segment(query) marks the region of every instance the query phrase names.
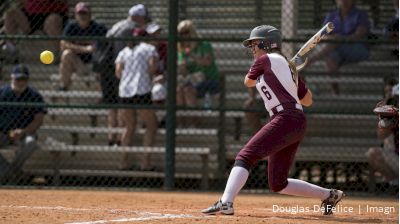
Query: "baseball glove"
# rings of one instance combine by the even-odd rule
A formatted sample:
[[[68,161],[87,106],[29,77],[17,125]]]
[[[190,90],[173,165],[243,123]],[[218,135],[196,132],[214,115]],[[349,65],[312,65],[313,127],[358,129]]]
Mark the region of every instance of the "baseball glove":
[[[399,112],[398,108],[397,108],[392,105],[382,105],[384,106],[379,106],[374,109],[373,112],[378,115],[379,119],[379,120],[378,124],[379,128],[390,129],[396,128],[396,127],[398,124],[398,120]]]
[[[378,115],[382,117],[395,117],[399,115],[399,109],[392,105],[382,105],[384,106],[379,106],[375,108],[374,108],[373,112]]]

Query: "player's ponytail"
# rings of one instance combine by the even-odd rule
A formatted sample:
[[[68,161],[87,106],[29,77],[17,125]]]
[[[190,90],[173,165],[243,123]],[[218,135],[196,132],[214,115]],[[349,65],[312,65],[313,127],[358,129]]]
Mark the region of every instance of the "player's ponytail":
[[[286,56],[284,56],[286,60],[287,61],[292,74],[292,78],[296,85],[297,87],[298,85],[298,73],[296,68],[296,64],[295,66],[294,62],[291,61],[286,58]]]
[[[282,56],[284,57],[287,62],[289,66],[290,71],[291,69],[292,78],[296,85],[297,87],[298,85],[298,73],[296,67],[296,65],[294,63],[287,59],[287,58],[280,50],[276,49],[277,50],[272,50],[277,53],[278,53]],[[272,51],[271,52],[272,54]]]

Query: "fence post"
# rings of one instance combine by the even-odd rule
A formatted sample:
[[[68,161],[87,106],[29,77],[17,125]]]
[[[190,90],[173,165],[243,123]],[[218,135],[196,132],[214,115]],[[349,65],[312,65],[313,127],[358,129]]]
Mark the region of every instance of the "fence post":
[[[166,131],[166,143],[165,166],[165,173],[164,188],[167,190],[171,190],[174,188],[175,180],[175,139],[176,117],[176,75],[177,67],[176,63],[177,57],[177,35],[178,13],[178,0],[169,0],[169,11],[168,44],[167,79],[168,85],[167,94],[168,92],[167,98]]]
[[[218,178],[223,179],[225,178],[226,164],[226,157],[225,136],[225,125],[226,127],[225,120],[226,119],[225,112],[226,111],[225,104],[225,74],[220,74],[219,83],[220,81],[219,100],[219,112],[218,133],[218,150],[217,154],[218,158],[218,169],[219,171]]]
[[[297,36],[297,32],[298,26],[297,27],[298,15],[298,1],[296,0],[295,1],[291,0],[284,0],[282,1],[281,12],[281,28],[282,36],[285,38],[293,38]],[[294,55],[294,48],[295,44],[293,43],[283,43],[282,46],[282,53],[288,57],[290,57]]]

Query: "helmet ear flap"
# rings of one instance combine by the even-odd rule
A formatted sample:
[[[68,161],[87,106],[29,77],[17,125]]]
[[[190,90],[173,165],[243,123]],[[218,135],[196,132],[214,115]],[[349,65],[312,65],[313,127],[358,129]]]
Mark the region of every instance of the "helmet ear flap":
[[[260,50],[261,49],[269,51],[270,49],[270,44],[264,42],[266,41],[262,40],[257,46]]]
[[[264,41],[262,41],[256,46],[260,49],[261,49],[265,50],[265,46]]]

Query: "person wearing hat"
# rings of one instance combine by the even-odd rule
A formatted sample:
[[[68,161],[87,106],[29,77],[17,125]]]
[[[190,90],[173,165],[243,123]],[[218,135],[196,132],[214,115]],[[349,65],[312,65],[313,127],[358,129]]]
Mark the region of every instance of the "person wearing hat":
[[[119,53],[115,61],[116,67],[116,75],[119,80],[119,95],[121,104],[134,105],[153,105],[151,96],[152,84],[152,80],[157,68],[158,54],[154,46],[142,41],[133,40]],[[151,146],[154,144],[157,127],[157,121],[155,111],[150,109],[137,109],[125,108],[120,110],[122,119],[125,128],[121,138],[121,146],[132,146],[133,136],[136,126],[136,112],[141,117],[146,127],[146,131],[143,140],[143,146]],[[141,159],[139,166],[132,168],[143,170],[155,170],[151,165],[150,154],[146,153]],[[131,162],[129,158],[129,153],[124,153],[123,160],[120,168],[124,170],[132,169]],[[133,37],[142,37],[147,36],[146,30],[140,28],[135,28],[132,33]]]
[[[249,176],[249,170],[253,167],[262,159],[268,157],[268,184],[271,191],[281,194],[321,199],[321,211],[325,215],[331,215],[336,205],[345,196],[342,190],[328,189],[297,179],[288,178],[289,172],[294,160],[298,147],[306,134],[306,117],[303,111],[303,106],[312,106],[312,94],[303,81],[299,78],[295,65],[284,56],[281,51],[282,41],[281,32],[275,27],[268,25],[263,25],[253,28],[248,39],[243,41],[243,46],[249,49],[253,55],[254,61],[244,78],[244,86],[249,87],[255,87],[263,100],[265,108],[270,113],[270,119],[247,143],[236,156],[235,162],[228,178],[225,190],[221,198],[210,207],[201,211],[205,214],[215,214],[234,215],[233,203],[236,197],[245,184]]]
[[[92,40],[61,40],[60,45],[62,51],[59,69],[61,77],[61,82],[57,89],[60,90],[69,90],[71,83],[71,77],[73,73],[84,74],[90,73],[90,66],[92,62],[92,55],[95,51],[97,47],[97,42]],[[63,35],[68,37],[69,36],[105,36],[107,32],[107,28],[102,24],[100,24],[91,19],[91,9],[89,4],[85,2],[78,2],[75,7],[75,21],[68,23],[64,30]]]
[[[109,41],[106,48],[98,50],[103,51],[101,54],[108,54],[104,58],[108,59],[99,65],[103,68],[98,71],[100,75],[100,83],[102,91],[102,103],[114,104],[118,102],[118,91],[119,81],[116,77],[115,72],[115,60],[120,51],[126,47],[127,41],[121,40],[123,41]],[[132,30],[136,27],[144,26],[148,13],[144,5],[140,4],[132,6],[129,10],[127,18],[117,22],[109,29],[106,35],[107,38],[128,38],[132,37]],[[108,118],[107,120],[109,128],[117,128],[122,122],[118,119],[120,111],[117,109],[110,109],[108,113]],[[108,133],[108,145],[120,145],[121,142],[119,134],[113,133]]]
[[[159,56],[156,75],[153,80],[152,98],[155,103],[163,105],[166,98],[166,87],[164,81],[164,74],[167,68],[167,41],[152,40],[148,43],[154,45],[156,49]],[[161,26],[155,23],[149,23],[146,27],[146,31],[150,37],[156,38],[160,36],[162,31],[163,30]]]
[[[9,35],[15,35],[20,33],[25,34],[44,34],[50,36],[60,36],[63,28],[66,24],[68,20],[68,4],[67,0],[26,0],[24,1],[1,1],[5,10],[4,13],[4,34]],[[54,53],[58,54],[59,46],[59,41],[51,40],[53,41],[48,41],[48,49],[53,51]],[[4,47],[11,51],[16,51],[15,41],[7,40]]]
[[[20,146],[10,164],[0,153],[0,179],[10,177],[20,171],[24,163],[37,148],[36,137],[36,133],[42,124],[44,117],[47,112],[46,108],[42,106],[35,106],[31,107],[21,106],[0,106],[0,147],[16,144]],[[14,67],[11,74],[11,83],[0,88],[0,103],[44,103],[43,98],[39,92],[29,86],[28,83],[30,74],[28,69],[25,65],[19,64]]]

